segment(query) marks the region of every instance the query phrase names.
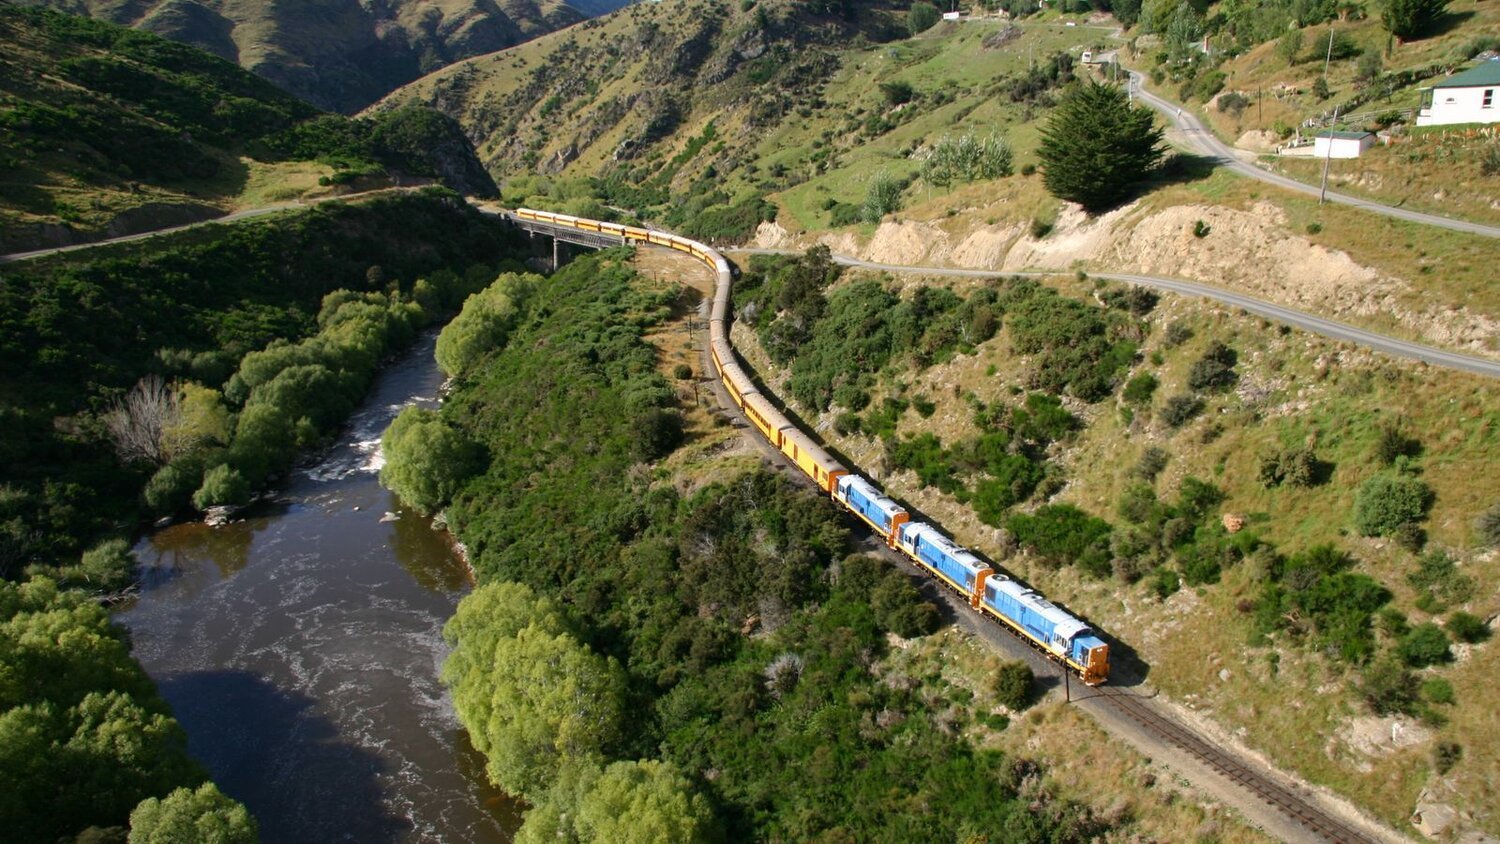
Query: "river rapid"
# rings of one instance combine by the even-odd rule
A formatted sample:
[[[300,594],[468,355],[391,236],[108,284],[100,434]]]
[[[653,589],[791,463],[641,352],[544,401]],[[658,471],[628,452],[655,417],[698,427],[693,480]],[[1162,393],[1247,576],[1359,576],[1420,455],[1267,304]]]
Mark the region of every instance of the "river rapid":
[[[314,466],[296,470],[274,501],[227,525],[180,524],[155,532],[134,549],[142,569],[142,593],[117,619],[130,629],[135,651],[188,733],[190,750],[224,791],[249,806],[266,842],[508,842],[519,824],[519,806],[485,782],[482,759],[463,733],[438,673],[446,652],[440,629],[471,584],[468,571],[441,533],[378,484],[379,435],[406,404],[434,404],[443,377],[433,361],[434,333],[382,373],[341,440]]]

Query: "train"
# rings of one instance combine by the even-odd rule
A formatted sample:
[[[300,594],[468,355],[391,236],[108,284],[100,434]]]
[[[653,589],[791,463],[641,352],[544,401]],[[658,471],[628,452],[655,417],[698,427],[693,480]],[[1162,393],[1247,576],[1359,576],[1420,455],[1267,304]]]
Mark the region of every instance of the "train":
[[[822,491],[868,526],[891,548],[901,553],[939,583],[959,593],[974,611],[992,618],[1093,687],[1107,682],[1109,671],[1109,646],[1084,622],[982,560],[944,534],[936,525],[911,520],[911,514],[871,482],[838,462],[808,434],[789,421],[740,366],[730,342],[732,270],[721,254],[703,243],[661,231],[525,208],[509,212],[515,219],[619,237],[626,243],[653,244],[686,253],[706,264],[717,276],[710,318],[710,358],[728,394],[756,430]]]

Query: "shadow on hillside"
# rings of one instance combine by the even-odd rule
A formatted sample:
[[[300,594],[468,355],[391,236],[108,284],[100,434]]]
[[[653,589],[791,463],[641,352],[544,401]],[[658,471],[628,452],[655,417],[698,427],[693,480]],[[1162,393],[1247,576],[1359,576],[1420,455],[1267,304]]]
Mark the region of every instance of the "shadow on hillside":
[[[1449,8],[1439,15],[1418,39],[1431,38],[1446,34],[1466,24],[1471,18],[1475,17],[1476,12],[1456,10]]]

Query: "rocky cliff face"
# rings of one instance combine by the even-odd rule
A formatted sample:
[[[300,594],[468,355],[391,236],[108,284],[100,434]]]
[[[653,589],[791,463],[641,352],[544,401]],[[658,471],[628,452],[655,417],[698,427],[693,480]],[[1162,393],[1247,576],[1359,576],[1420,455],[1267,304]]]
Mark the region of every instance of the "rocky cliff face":
[[[140,28],[205,50],[235,62],[317,106],[350,114],[407,82],[459,60],[499,50],[627,4],[628,0],[586,0],[584,12],[561,0],[274,0],[22,0],[23,4],[46,6]]]

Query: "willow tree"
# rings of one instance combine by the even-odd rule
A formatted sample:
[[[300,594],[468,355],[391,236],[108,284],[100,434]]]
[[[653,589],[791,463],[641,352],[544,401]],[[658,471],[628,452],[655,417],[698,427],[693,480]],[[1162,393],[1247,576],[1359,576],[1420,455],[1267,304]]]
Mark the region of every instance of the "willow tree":
[[[1052,195],[1078,203],[1090,212],[1104,211],[1127,198],[1137,184],[1148,177],[1161,161],[1163,131],[1155,125],[1150,110],[1130,104],[1122,88],[1085,80],[1070,88],[1043,130],[1038,153],[1043,165],[1044,184]]]

